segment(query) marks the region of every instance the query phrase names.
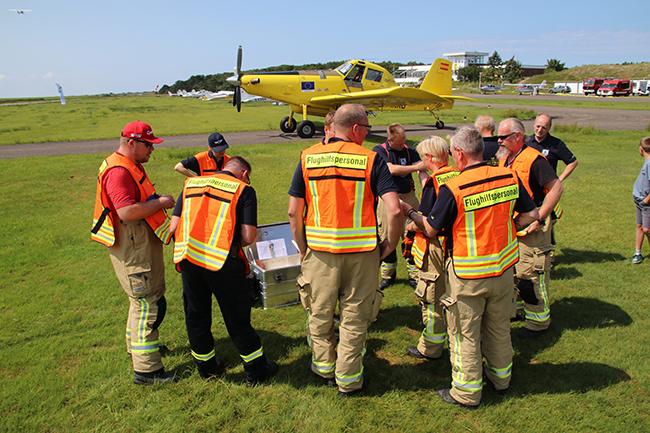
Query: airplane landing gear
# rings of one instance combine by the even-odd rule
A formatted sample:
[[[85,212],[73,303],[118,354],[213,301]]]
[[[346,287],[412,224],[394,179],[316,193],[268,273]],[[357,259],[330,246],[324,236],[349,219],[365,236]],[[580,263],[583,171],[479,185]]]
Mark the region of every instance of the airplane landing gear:
[[[439,120],[437,120],[435,126],[438,129],[443,129],[445,125],[443,121]]]
[[[310,121],[308,120],[304,120],[299,123],[297,127],[297,134],[302,138],[312,138],[315,132],[315,128],[314,124]]]
[[[282,119],[280,123],[280,129],[285,133],[290,133],[295,131],[297,126],[296,120],[294,118],[287,116]]]

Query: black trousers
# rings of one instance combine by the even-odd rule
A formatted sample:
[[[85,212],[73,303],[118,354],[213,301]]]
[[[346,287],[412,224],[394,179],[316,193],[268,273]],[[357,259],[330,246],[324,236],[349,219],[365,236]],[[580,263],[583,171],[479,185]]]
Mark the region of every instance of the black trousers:
[[[266,358],[263,352],[260,338],[250,323],[250,316],[252,303],[250,290],[245,275],[245,264],[240,257],[229,257],[219,271],[211,271],[185,260],[180,263],[186,326],[192,352],[200,374],[204,377],[214,373],[216,358],[214,351],[214,339],[211,331],[212,317],[212,294],[216,297],[229,335],[241,357],[248,380],[254,380],[266,372]]]

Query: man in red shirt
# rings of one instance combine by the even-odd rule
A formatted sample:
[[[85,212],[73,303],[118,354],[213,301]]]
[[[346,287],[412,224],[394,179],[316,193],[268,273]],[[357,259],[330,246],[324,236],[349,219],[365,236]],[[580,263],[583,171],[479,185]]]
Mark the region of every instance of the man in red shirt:
[[[164,318],[166,310],[163,252],[163,243],[168,243],[171,238],[168,219],[164,210],[174,206],[176,200],[170,195],[161,196],[157,194],[142,165],[148,161],[153,150],[153,145],[164,141],[154,136],[150,126],[144,122],[136,121],[127,125],[122,132],[119,149],[108,157],[100,167],[92,233],[92,239],[108,247],[112,263],[118,279],[129,299],[130,305],[126,331],[127,352],[132,356],[134,372],[134,383],[139,384],[177,382],[177,377],[165,371],[161,360],[158,328]]]

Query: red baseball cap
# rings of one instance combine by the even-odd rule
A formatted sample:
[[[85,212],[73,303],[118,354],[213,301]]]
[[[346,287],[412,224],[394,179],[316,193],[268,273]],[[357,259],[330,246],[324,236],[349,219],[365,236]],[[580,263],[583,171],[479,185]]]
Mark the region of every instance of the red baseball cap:
[[[147,123],[140,121],[136,121],[130,123],[126,125],[122,132],[122,137],[132,138],[147,141],[153,143],[160,143],[164,140],[154,136],[151,127]]]

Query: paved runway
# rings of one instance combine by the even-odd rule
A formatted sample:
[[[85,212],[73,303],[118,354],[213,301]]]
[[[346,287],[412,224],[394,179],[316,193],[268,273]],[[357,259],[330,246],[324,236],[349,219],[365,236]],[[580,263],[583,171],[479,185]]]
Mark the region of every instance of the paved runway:
[[[491,109],[521,108],[547,113],[552,116],[554,124],[576,124],[580,126],[593,125],[596,129],[611,130],[645,130],[650,123],[650,111],[640,110],[620,110],[558,107],[530,105],[525,105],[526,100],[562,99],[574,101],[579,98],[593,101],[594,97],[555,95],[521,96],[517,95],[470,95],[479,101],[468,103],[457,103],[456,106],[469,105],[486,107],[485,114],[490,114]],[[0,159],[9,159],[36,156],[56,156],[74,154],[88,154],[112,152],[118,147],[118,138],[112,139],[84,141],[9,145],[0,146]],[[312,140],[303,140],[294,133],[289,134],[278,131],[263,131],[233,132],[224,134],[230,145],[283,143],[300,141],[309,142],[320,139],[323,135],[322,131],[318,131]],[[165,141],[155,147],[159,149],[169,148],[205,147],[207,143],[207,134],[178,136],[161,136]],[[404,125],[408,136],[448,135],[464,124],[446,124],[444,129],[439,130],[432,124],[414,125]],[[480,99],[485,97],[503,99],[515,98],[522,101],[522,104],[495,104],[481,103]],[[650,103],[650,98],[608,98],[607,101]],[[386,125],[373,125],[373,136],[385,137]],[[527,132],[532,133],[534,120],[524,121]]]

